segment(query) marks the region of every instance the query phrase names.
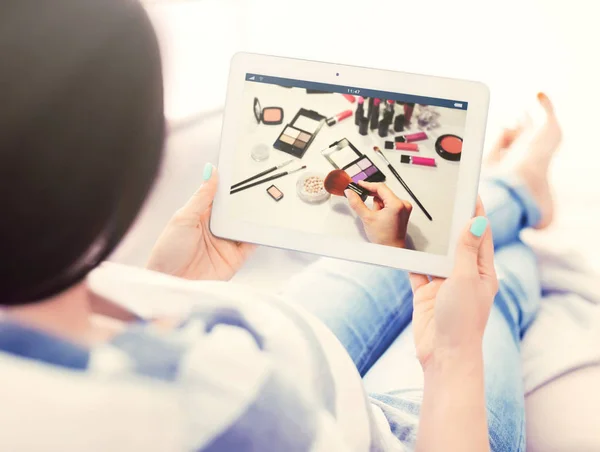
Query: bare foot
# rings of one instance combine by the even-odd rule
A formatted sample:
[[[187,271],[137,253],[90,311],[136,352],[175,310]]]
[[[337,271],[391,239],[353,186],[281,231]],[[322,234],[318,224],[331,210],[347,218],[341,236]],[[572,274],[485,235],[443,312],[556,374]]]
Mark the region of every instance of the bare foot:
[[[502,161],[515,140],[521,135],[525,126],[521,123],[513,128],[505,128],[488,154],[485,162],[489,167]]]
[[[528,145],[527,157],[521,160],[520,164],[516,166],[516,170],[530,190],[539,207],[541,214],[540,222],[533,227],[537,229],[542,229],[550,225],[553,219],[554,211],[554,203],[549,180],[549,167],[562,139],[562,132],[551,101],[544,93],[539,93],[537,97],[546,114],[546,121],[534,134]]]
[[[491,152],[487,162],[493,165],[498,164],[505,160],[512,160],[507,156],[515,157],[508,166],[517,173],[528,187],[540,210],[541,214],[540,222],[533,227],[537,229],[543,229],[550,225],[553,219],[554,211],[554,204],[548,176],[550,165],[562,139],[562,132],[550,100],[545,94],[539,93],[537,97],[540,105],[545,112],[545,122],[529,133],[523,134],[528,125],[520,124],[514,129],[506,129]],[[522,144],[519,139],[524,135],[528,135],[527,139]],[[514,144],[518,141],[519,145]]]

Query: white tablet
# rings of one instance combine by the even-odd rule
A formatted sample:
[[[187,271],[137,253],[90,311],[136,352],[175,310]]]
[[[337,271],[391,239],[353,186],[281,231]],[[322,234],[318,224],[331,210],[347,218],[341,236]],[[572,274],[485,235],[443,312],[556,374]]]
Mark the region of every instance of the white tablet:
[[[490,92],[485,85],[476,82],[269,56],[239,53],[232,60],[218,166],[220,179],[211,219],[211,231],[219,237],[397,268],[439,276],[448,276],[452,268],[457,237],[473,213],[476,201]],[[413,207],[408,226],[406,249],[370,243],[361,222],[349,206],[346,197],[329,194],[323,187],[326,176],[347,181],[355,189],[361,180],[385,183],[398,198],[410,202]],[[372,207],[373,197],[359,191],[368,207]]]

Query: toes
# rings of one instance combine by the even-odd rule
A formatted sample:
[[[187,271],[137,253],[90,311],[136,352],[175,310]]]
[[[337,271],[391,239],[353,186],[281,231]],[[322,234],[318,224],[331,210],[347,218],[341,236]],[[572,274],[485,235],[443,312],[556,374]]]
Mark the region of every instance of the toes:
[[[552,103],[548,96],[544,93],[540,91],[537,95],[538,100],[540,104],[544,109],[548,115],[552,115],[554,112],[554,108]]]
[[[488,162],[494,162],[499,161],[503,159],[507,150],[521,134],[524,128],[522,124],[518,124],[515,128],[505,128],[500,135],[492,147],[489,153],[488,158]]]
[[[522,124],[518,124],[517,127],[504,129],[502,134],[498,141],[498,143],[502,148],[506,148],[510,147],[513,143],[522,133],[524,128]]]

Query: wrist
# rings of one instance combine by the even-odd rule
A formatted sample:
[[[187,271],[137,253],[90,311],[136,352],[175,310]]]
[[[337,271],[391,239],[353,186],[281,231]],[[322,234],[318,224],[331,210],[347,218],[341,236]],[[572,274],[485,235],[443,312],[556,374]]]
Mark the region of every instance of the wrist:
[[[392,247],[401,248],[405,248],[406,246],[406,241],[402,239],[394,239],[392,240],[383,242],[380,244]]]
[[[422,365],[425,376],[436,377],[439,375],[446,377],[455,375],[462,376],[467,376],[472,373],[476,373],[483,368],[483,352],[481,343],[478,343],[465,346],[453,348],[440,348],[434,351],[432,354]]]

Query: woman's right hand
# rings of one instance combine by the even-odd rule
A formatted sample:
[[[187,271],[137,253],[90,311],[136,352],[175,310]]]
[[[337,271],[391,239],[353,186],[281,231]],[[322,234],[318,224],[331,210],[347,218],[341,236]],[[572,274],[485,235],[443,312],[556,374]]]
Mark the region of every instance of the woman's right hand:
[[[498,287],[498,283],[494,265],[494,252],[492,234],[480,198],[477,205],[476,215],[462,232],[457,246],[454,269],[449,279],[435,278],[429,279],[426,275],[411,274],[410,279],[414,294],[413,328],[418,358],[425,369],[431,361],[448,356],[468,356],[471,351],[480,355],[484,331]]]
[[[490,450],[485,393],[483,350],[483,335],[498,286],[494,263],[494,253],[492,236],[482,204],[479,199],[476,215],[462,232],[458,242],[454,269],[449,279],[432,278],[422,275],[411,274],[410,279],[414,294],[413,328],[416,350],[424,372],[424,389],[416,447],[417,451],[442,451],[481,452]]]

